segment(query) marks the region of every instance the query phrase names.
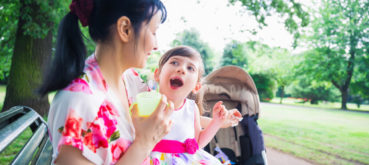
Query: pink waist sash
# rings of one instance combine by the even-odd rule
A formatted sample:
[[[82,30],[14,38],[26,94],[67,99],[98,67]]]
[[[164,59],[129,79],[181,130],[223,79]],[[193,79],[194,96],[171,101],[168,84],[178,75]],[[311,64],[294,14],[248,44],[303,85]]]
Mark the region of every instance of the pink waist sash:
[[[199,148],[196,139],[186,139],[184,143],[174,140],[164,140],[166,139],[162,140],[158,143],[156,145],[153,150],[153,151],[165,153],[185,153],[194,154]]]

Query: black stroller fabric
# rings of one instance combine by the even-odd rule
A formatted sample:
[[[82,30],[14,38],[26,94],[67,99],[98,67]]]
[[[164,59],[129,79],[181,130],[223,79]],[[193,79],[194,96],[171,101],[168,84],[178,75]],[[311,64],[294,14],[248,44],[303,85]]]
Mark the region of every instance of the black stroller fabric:
[[[250,117],[251,116],[245,115],[240,123],[241,123],[242,127],[246,133],[246,134],[240,137],[241,148],[241,152],[243,156],[242,158],[241,156],[241,162],[246,165],[263,165],[265,164],[264,159],[262,155],[262,153],[265,149],[264,143],[264,139],[261,130],[257,124],[257,114]]]

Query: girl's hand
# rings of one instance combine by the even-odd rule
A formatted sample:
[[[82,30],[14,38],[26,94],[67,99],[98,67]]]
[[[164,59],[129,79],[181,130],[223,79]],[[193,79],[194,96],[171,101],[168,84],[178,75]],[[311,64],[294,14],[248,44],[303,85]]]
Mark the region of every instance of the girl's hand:
[[[223,102],[221,101],[219,101],[214,105],[213,110],[213,120],[217,121],[223,124],[226,120],[227,114],[228,116],[228,111],[226,109],[224,105],[222,105]]]
[[[229,110],[228,113],[227,118],[226,116],[226,121],[223,123],[222,128],[227,128],[231,126],[237,126],[239,122],[243,119],[241,113],[236,109],[231,109],[233,110]]]
[[[166,96],[162,94],[161,100],[158,105],[155,111],[148,117],[139,117],[138,112],[137,104],[133,105],[132,110],[132,118],[133,124],[135,128],[135,138],[134,143],[140,143],[142,147],[145,147],[143,151],[151,151],[154,147],[165,135],[169,133],[173,122],[169,118],[172,113],[174,109],[174,105],[170,100],[168,104]]]

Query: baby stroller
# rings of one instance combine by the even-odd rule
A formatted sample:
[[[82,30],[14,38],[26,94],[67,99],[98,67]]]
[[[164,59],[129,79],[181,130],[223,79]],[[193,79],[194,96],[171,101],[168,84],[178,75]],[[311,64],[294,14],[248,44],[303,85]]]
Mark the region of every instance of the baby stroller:
[[[202,100],[203,107],[199,108],[204,110],[204,116],[210,116],[213,105],[217,102],[221,100],[228,110],[236,108],[242,114],[243,118],[239,125],[219,130],[215,137],[205,149],[206,150],[217,157],[223,162],[228,160],[230,164],[251,165],[267,165],[263,136],[261,131],[257,124],[257,120],[259,116],[259,98],[257,90],[253,80],[244,70],[236,66],[226,66],[214,71],[204,78],[202,83],[203,85],[197,96],[197,101]]]

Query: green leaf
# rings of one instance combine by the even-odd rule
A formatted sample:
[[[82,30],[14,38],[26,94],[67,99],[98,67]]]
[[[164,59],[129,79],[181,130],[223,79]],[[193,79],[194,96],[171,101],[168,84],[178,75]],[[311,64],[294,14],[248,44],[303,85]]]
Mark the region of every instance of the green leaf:
[[[119,131],[115,131],[111,136],[109,140],[111,142],[120,138],[120,134]]]

